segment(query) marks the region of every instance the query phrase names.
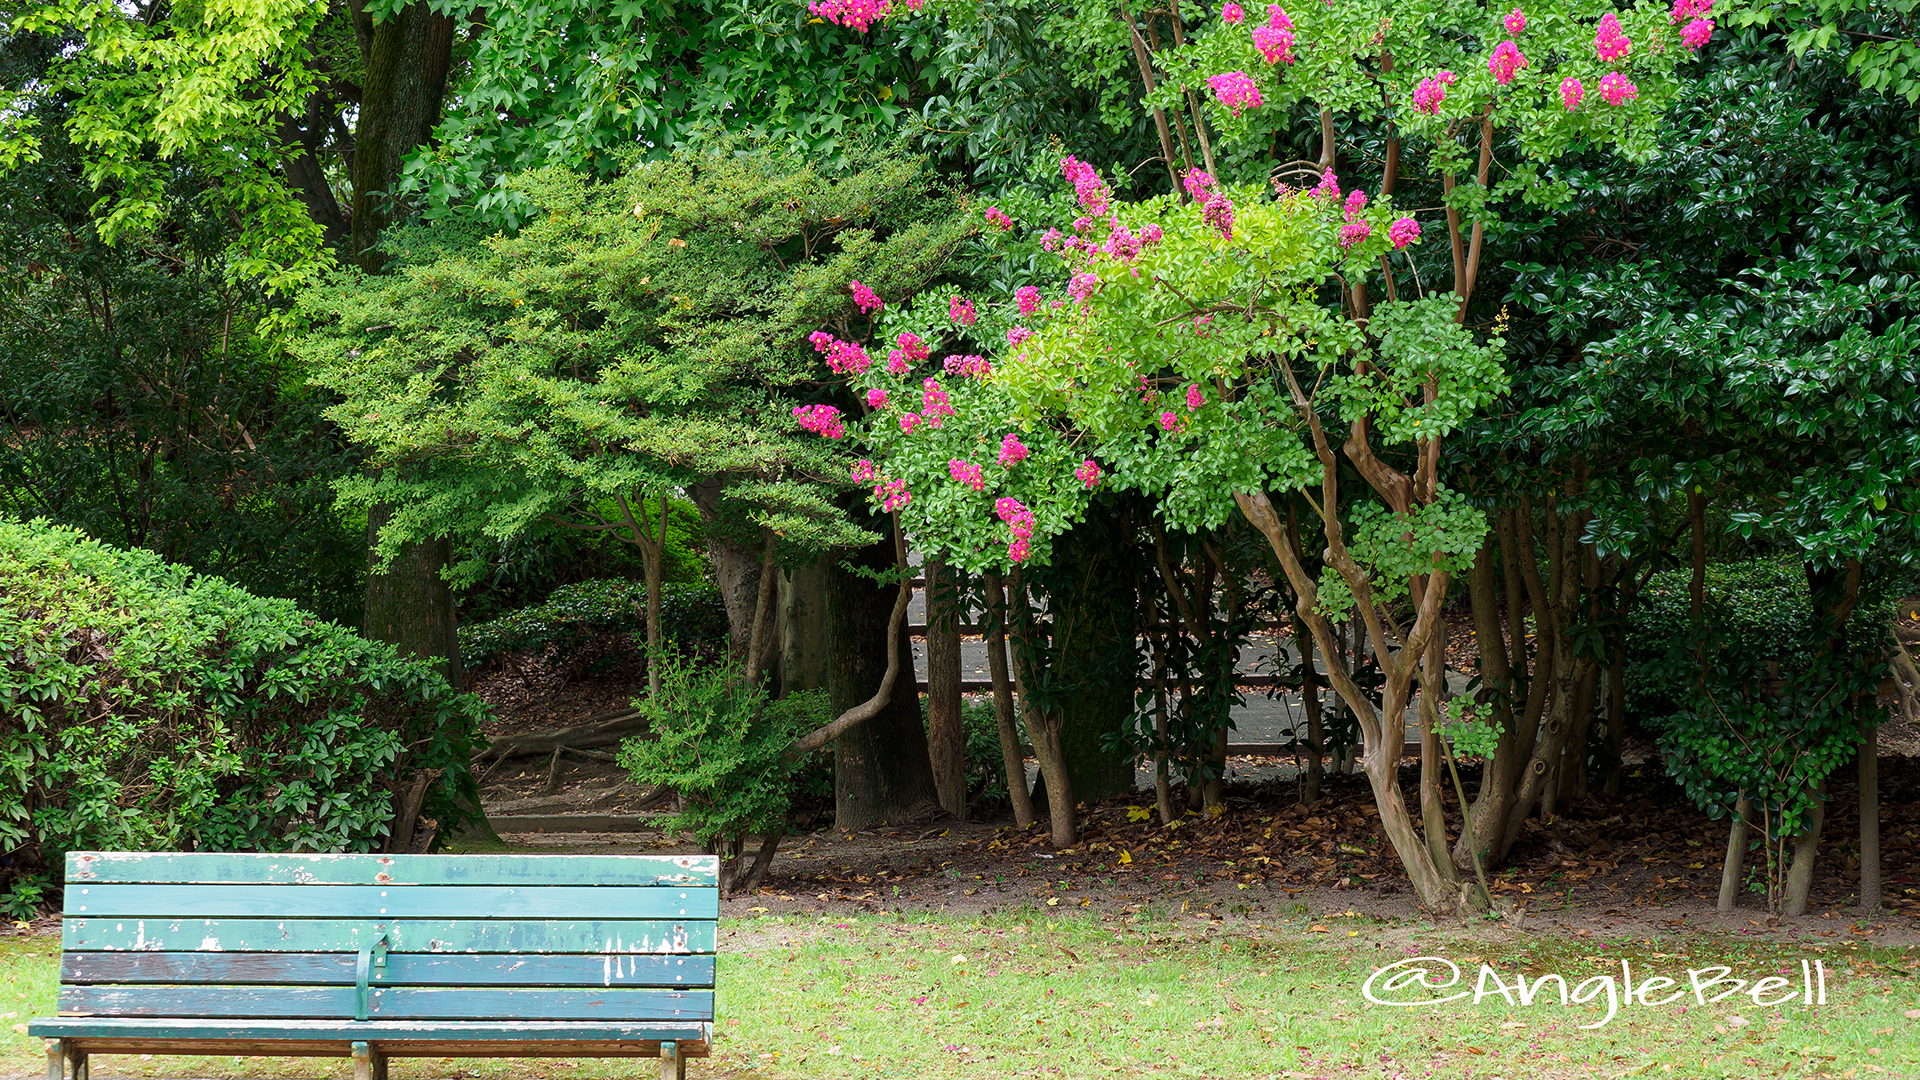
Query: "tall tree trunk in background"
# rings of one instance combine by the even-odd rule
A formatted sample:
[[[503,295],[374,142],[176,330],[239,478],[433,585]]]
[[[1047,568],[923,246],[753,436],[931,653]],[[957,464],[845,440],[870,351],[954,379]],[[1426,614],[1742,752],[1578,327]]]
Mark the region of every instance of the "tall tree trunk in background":
[[[1085,801],[1133,791],[1135,783],[1134,752],[1124,747],[1109,749],[1104,745],[1132,712],[1139,661],[1133,614],[1137,600],[1134,579],[1123,558],[1128,535],[1117,512],[1093,510],[1084,522],[1055,539],[1048,601],[1052,621],[1051,675],[1055,683],[1067,689],[1059,704],[1062,749],[1074,799]]]
[[[986,579],[988,632],[985,637],[994,697],[996,722],[1009,794],[1017,826],[1024,829],[1038,819],[1026,780],[1024,758],[1016,723],[1014,693],[1007,649],[1008,617],[1005,588],[999,573],[988,573]]]
[[[748,657],[754,613],[758,601],[762,553],[738,541],[745,539],[751,544],[758,544],[757,529],[725,518],[721,502],[726,479],[713,477],[687,488],[687,492],[700,514],[711,564],[728,619],[730,655],[742,663],[751,663],[753,658]],[[873,694],[870,686],[863,696],[852,700],[856,703]],[[872,684],[877,686],[880,675],[875,673]]]
[[[405,546],[385,572],[373,571],[372,544],[392,511],[384,503],[369,510],[369,567],[362,633],[368,639],[393,644],[403,656],[434,660],[439,670],[457,690],[465,683],[459,655],[452,592],[439,574],[450,554],[447,540]]]
[[[840,736],[833,744],[835,755],[836,828],[854,830],[917,819],[936,811],[938,806],[926,735],[916,694],[911,691],[912,644],[904,632],[896,644],[904,667],[888,704],[870,719]],[[835,715],[871,699],[885,675],[888,659],[888,624],[898,589],[853,573],[836,560],[825,570],[830,650],[829,692]],[[882,542],[849,554],[845,561],[873,570],[890,570],[895,564],[892,543]]]
[[[1035,700],[1039,643],[1035,639],[1031,603],[1022,574],[1017,567],[1008,582],[1009,642],[1013,655],[1015,681],[1029,734],[1046,791],[1051,841],[1057,849],[1071,847],[1077,840],[1077,821],[1072,783],[1063,754],[1059,712],[1043,707]]]
[[[779,691],[782,696],[798,691],[825,688],[829,683],[830,666],[826,595],[826,565],[830,555],[812,565],[795,569],[787,573],[779,593]]]
[[[928,732],[931,761],[940,805],[953,817],[964,820],[967,815],[967,796],[964,723],[961,706],[961,656],[959,618],[954,571],[942,560],[927,559],[924,570],[927,619],[926,650],[928,664],[927,691]]]

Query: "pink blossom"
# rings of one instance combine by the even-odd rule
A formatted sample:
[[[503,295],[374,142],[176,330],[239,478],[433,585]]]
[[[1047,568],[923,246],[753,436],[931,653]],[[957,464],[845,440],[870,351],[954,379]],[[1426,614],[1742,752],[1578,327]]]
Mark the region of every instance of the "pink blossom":
[[[1215,182],[1213,177],[1202,169],[1192,168],[1183,176],[1182,185],[1189,196],[1196,200],[1201,200],[1205,198],[1208,190]]]
[[[1228,25],[1240,25],[1246,16],[1241,5],[1230,0],[1226,1],[1221,10],[1221,17],[1223,22]]]
[[[987,221],[995,225],[1002,231],[1010,230],[1013,224],[1010,218],[996,206],[987,208],[983,215]]]
[[[1163,232],[1160,225],[1156,223],[1150,223],[1142,229],[1140,236],[1143,244],[1150,246],[1159,243],[1163,237]]]
[[[1044,250],[1050,253],[1056,250],[1060,243],[1063,235],[1058,229],[1050,227],[1042,236],[1041,243]]]
[[[1437,78],[1429,77],[1422,80],[1415,89],[1413,96],[1413,105],[1416,110],[1431,115],[1438,115],[1440,108],[1446,97],[1446,84]]]
[[[1362,189],[1356,188],[1350,191],[1346,200],[1344,212],[1346,217],[1350,220],[1356,216],[1364,209],[1368,202],[1368,197]]]
[[[1271,28],[1279,30],[1290,30],[1294,28],[1290,19],[1282,7],[1277,4],[1269,4],[1267,8],[1268,18],[1268,24]]]
[[[984,491],[985,483],[981,468],[958,458],[949,461],[949,472],[955,482],[972,488],[976,491]]]
[[[1214,316],[1210,314],[1202,316],[1195,316],[1192,321],[1193,332],[1200,337],[1208,337],[1209,333],[1205,328],[1213,321]],[[1143,375],[1141,382],[1143,386],[1147,383]]]
[[[1294,62],[1292,50],[1296,38],[1292,30],[1269,26],[1259,26],[1252,31],[1252,39],[1256,49],[1260,51],[1269,65],[1284,61],[1290,64]]]
[[[1251,78],[1245,72],[1234,71],[1213,76],[1207,81],[1220,102],[1228,108],[1233,116],[1238,117],[1243,109],[1258,108],[1262,103],[1261,94]]]
[[[1616,14],[1608,12],[1599,19],[1594,42],[1598,59],[1604,63],[1610,63],[1627,56],[1631,49],[1631,40],[1624,36]]]
[[[1091,272],[1076,273],[1071,279],[1067,291],[1070,296],[1084,304],[1101,282],[1099,276]]]
[[[1312,194],[1319,197],[1324,197],[1334,200],[1339,199],[1341,194],[1338,177],[1332,169],[1327,169],[1323,174],[1320,182],[1313,190]]]
[[[1078,233],[1085,233],[1093,227],[1094,223],[1093,218],[1089,216],[1084,215],[1075,219],[1072,224],[1073,230]]]
[[[947,394],[936,379],[930,377],[923,381],[923,413],[930,426],[937,429],[942,426],[943,419],[955,415]]]
[[[1710,14],[1715,0],[1675,0],[1670,11],[1670,20],[1674,25],[1678,25],[1685,20],[1696,17],[1704,17]]]
[[[1624,75],[1618,72],[1610,72],[1600,80],[1598,91],[1602,98],[1611,105],[1618,106],[1637,97],[1637,87]]]
[[[1025,327],[1016,325],[1007,331],[1007,339],[1010,346],[1017,346],[1032,336],[1032,331]]]
[[[1159,417],[1160,426],[1164,431],[1173,432],[1178,430],[1180,426],[1180,420],[1176,413],[1169,411],[1163,411]]]
[[[911,503],[912,497],[904,479],[897,479],[881,485],[876,485],[873,491],[875,498],[882,500],[883,509],[888,512],[894,512],[903,509]]]
[[[882,408],[887,404],[889,397],[887,391],[881,388],[872,388],[866,391],[865,399],[869,408],[874,409]]]
[[[1041,303],[1041,294],[1037,287],[1031,286],[1023,286],[1015,291],[1015,297],[1018,304],[1019,311],[1022,316],[1030,316],[1039,310]]]
[[[1012,432],[1003,437],[998,459],[1000,464],[1009,468],[1014,464],[1027,458],[1031,453]]]
[[[1338,242],[1340,247],[1349,248],[1367,239],[1371,231],[1371,226],[1366,220],[1361,219],[1348,222],[1341,227]]]
[[[1020,500],[1005,495],[996,501],[995,508],[997,516],[1008,526],[1013,538],[1008,549],[1010,559],[1016,563],[1024,561],[1029,555],[1030,539],[1036,526],[1035,516]]]
[[[816,404],[817,405],[796,407],[791,411],[803,429],[814,432],[830,439],[843,438],[846,433],[839,409],[830,405]]]
[[[1512,81],[1518,69],[1528,66],[1528,62],[1515,43],[1508,39],[1496,46],[1489,58],[1489,69],[1493,74],[1498,85],[1505,86]]]
[[[844,26],[865,33],[874,22],[881,21],[891,10],[890,0],[815,0],[808,8],[810,14],[829,22]],[[920,4],[909,0],[909,6],[918,11]]]
[[[1135,235],[1115,216],[1111,221],[1109,235],[1101,250],[1108,255],[1126,261],[1136,259],[1143,246],[1143,239]]]
[[[976,319],[974,307],[970,299],[956,295],[950,299],[949,312],[950,318],[963,326],[972,326]]]
[[[1080,479],[1088,490],[1093,489],[1100,481],[1102,475],[1099,465],[1091,458],[1085,460],[1075,469],[1075,477]]]
[[[877,477],[877,472],[873,462],[868,459],[862,459],[852,467],[851,472],[852,479],[857,483],[867,483],[872,481]]]
[[[908,332],[902,332],[896,338],[895,347],[889,354],[888,371],[894,374],[905,374],[914,364],[925,361],[930,354],[924,342],[918,336]]]
[[[1106,213],[1111,199],[1110,189],[1100,178],[1094,168],[1070,155],[1061,160],[1062,176],[1074,185],[1080,205],[1091,214],[1098,215]]]
[[[950,375],[983,377],[992,373],[991,364],[983,357],[976,355],[950,355],[943,360],[943,369]]]
[[[1389,227],[1389,239],[1395,250],[1404,250],[1410,243],[1418,238],[1421,231],[1417,222],[1412,217],[1400,217]]]
[[[1567,110],[1572,111],[1577,109],[1583,99],[1585,91],[1583,84],[1577,78],[1569,77],[1560,84],[1560,95]]]
[[[1225,239],[1232,239],[1233,203],[1224,193],[1214,192],[1207,197],[1203,207],[1203,217],[1206,222],[1216,228]]]
[[[852,280],[849,284],[849,288],[855,300],[857,308],[864,314],[871,314],[880,310],[884,306],[881,298],[872,290],[857,280]]]
[[[1197,410],[1203,406],[1206,400],[1201,387],[1197,384],[1190,384],[1186,390],[1185,400],[1189,410]]]
[[[1716,24],[1710,19],[1695,19],[1686,25],[1681,34],[1683,43],[1690,49],[1697,49],[1707,43],[1713,32]]]
[[[823,332],[816,331],[808,337],[815,349],[826,354],[826,363],[830,370],[843,375],[858,375],[864,373],[872,364],[863,347],[856,343],[839,340]]]
[[[1527,24],[1527,20],[1521,9],[1516,7],[1502,20],[1509,35],[1517,36],[1523,32]]]
[[[918,414],[911,412],[906,412],[899,417],[898,423],[902,432],[910,435],[920,422],[921,418]]]

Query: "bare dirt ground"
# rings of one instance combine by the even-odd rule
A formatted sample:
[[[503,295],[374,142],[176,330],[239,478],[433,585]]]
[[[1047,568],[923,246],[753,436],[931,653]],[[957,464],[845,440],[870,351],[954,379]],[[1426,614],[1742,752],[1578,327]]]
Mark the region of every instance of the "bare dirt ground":
[[[786,839],[759,895],[726,902],[735,912],[942,911],[965,914],[1026,905],[1103,914],[1153,908],[1204,921],[1266,913],[1354,913],[1393,920],[1424,917],[1383,838],[1364,778],[1329,776],[1322,799],[1304,803],[1293,779],[1229,787],[1226,815],[1209,822],[1194,814],[1165,826],[1152,814],[1151,793],[1084,806],[1082,840],[1073,850],[1053,851],[1042,828],[1017,829],[1002,808],[972,822],[935,817],[852,834],[821,827]],[[1920,724],[1890,723],[1880,733],[1881,832],[1887,910],[1871,918],[1857,908],[1858,820],[1853,768],[1835,774],[1809,914],[1796,919],[1768,916],[1764,866],[1750,869],[1739,911],[1723,917],[1714,910],[1727,825],[1708,821],[1654,765],[1629,767],[1618,801],[1588,797],[1549,822],[1530,820],[1507,865],[1495,872],[1492,891],[1517,909],[1507,927],[1643,937],[1709,931],[1763,938],[1839,938],[1901,945],[1920,940]],[[563,726],[625,706],[638,690],[631,667],[616,665],[591,678],[568,678],[548,660],[522,658],[517,667],[482,673],[472,687],[496,708],[495,735]],[[559,790],[545,795],[550,762],[524,757],[498,766],[484,780],[485,803],[494,814],[629,814],[642,793],[614,763],[574,759],[563,762]],[[640,832],[506,834],[503,838],[523,849],[612,853],[687,852],[694,845],[662,828],[671,814],[655,814],[656,826]],[[831,806],[802,806],[800,821],[830,821]]]

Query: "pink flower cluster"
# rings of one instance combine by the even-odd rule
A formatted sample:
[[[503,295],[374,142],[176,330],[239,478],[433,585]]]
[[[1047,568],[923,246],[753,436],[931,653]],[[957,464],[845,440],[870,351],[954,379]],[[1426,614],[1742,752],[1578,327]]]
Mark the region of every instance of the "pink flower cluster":
[[[985,483],[981,467],[959,459],[951,459],[949,463],[949,472],[953,480],[957,483],[970,487],[977,492],[984,491]]]
[[[1228,25],[1240,25],[1244,20],[1245,14],[1241,4],[1228,0],[1221,9],[1221,17],[1223,22]]]
[[[1339,232],[1338,244],[1342,248],[1349,248],[1365,240],[1370,236],[1371,228],[1370,223],[1363,219],[1349,221],[1342,225]]]
[[[906,412],[899,417],[898,423],[902,432],[906,434],[911,434],[922,420],[918,413]]]
[[[1604,63],[1610,63],[1627,56],[1631,49],[1631,40],[1625,37],[1616,14],[1609,12],[1599,20],[1594,42],[1598,59]]]
[[[1037,523],[1032,512],[1018,500],[1009,495],[996,500],[995,508],[997,516],[1008,526],[1013,538],[1008,548],[1009,558],[1016,563],[1024,562],[1030,553],[1030,539]]]
[[[1227,107],[1233,116],[1238,117],[1243,109],[1258,108],[1263,102],[1260,92],[1249,75],[1241,71],[1233,71],[1209,77],[1208,82],[1221,104]]]
[[[1692,18],[1703,18],[1710,15],[1715,0],[1674,0],[1670,14],[1670,21],[1677,26],[1684,20]]]
[[[802,428],[830,439],[838,439],[845,436],[846,430],[842,420],[840,410],[833,406],[822,404],[809,406],[798,406],[791,410]]]
[[[923,381],[923,413],[930,427],[937,429],[941,427],[944,419],[955,415],[946,392],[942,388],[936,379],[930,377]]]
[[[1417,222],[1412,217],[1403,217],[1396,220],[1389,228],[1389,238],[1394,250],[1404,250],[1409,244],[1420,236],[1421,231]]]
[[[1097,463],[1091,459],[1085,459],[1075,470],[1075,476],[1082,481],[1086,488],[1090,490],[1097,486],[1100,481],[1102,473]]]
[[[1110,189],[1091,166],[1070,155],[1061,159],[1062,176],[1074,185],[1079,203],[1089,214],[1097,216],[1106,213],[1111,201]]]
[[[1205,404],[1205,397],[1201,387],[1197,384],[1188,384],[1185,395],[1186,403],[1189,410],[1197,410]]]
[[[1340,247],[1349,248],[1367,239],[1371,233],[1371,224],[1361,216],[1369,198],[1363,190],[1356,188],[1349,192],[1343,210],[1345,221],[1340,230],[1338,242]],[[1338,190],[1336,181],[1330,193],[1337,198]],[[1323,177],[1323,187],[1328,182]]]
[[[1293,24],[1283,9],[1278,4],[1268,4],[1268,24],[1254,28],[1252,32],[1253,43],[1270,65],[1284,61],[1290,65],[1295,59],[1292,50],[1296,41]]]
[[[1413,103],[1416,110],[1431,115],[1437,115],[1446,96],[1447,88],[1458,81],[1458,75],[1448,70],[1443,70],[1436,75],[1423,79],[1417,86],[1413,96]]]
[[[976,355],[950,355],[943,359],[943,367],[947,374],[960,377],[970,376],[981,377],[991,374],[991,365],[986,358]]]
[[[1508,40],[1497,45],[1489,57],[1489,67],[1498,85],[1504,86],[1510,83],[1519,69],[1528,66],[1528,62],[1514,41]]]
[[[865,33],[873,23],[880,21],[891,12],[891,0],[816,0],[807,7],[811,15]],[[909,7],[917,11],[923,0],[909,0]]]
[[[874,463],[868,459],[862,459],[851,468],[852,479],[857,483],[868,483],[874,481],[878,475]]]
[[[1031,286],[1023,286],[1015,291],[1015,298],[1017,302],[1019,311],[1022,316],[1030,316],[1039,310],[1041,303],[1041,294],[1037,287]]]
[[[881,298],[872,290],[857,280],[851,280],[849,286],[857,307],[863,313],[869,315],[880,310],[884,306]]]
[[[1714,21],[1710,19],[1694,19],[1685,26],[1681,33],[1682,41],[1688,49],[1697,49],[1704,45],[1710,39],[1715,27]]]
[[[963,326],[972,326],[976,320],[976,313],[971,300],[965,297],[956,295],[950,299],[949,312],[949,318]]]
[[[999,463],[1004,467],[1011,468],[1013,464],[1023,460],[1030,456],[1030,451],[1013,433],[1008,433],[1003,438],[998,457]]]
[[[1214,177],[1202,170],[1196,168],[1188,171],[1183,180],[1183,186],[1194,199],[1202,202],[1204,220],[1219,231],[1224,238],[1232,239],[1233,203],[1223,192],[1213,190]]]
[[[1335,200],[1339,199],[1341,193],[1337,175],[1333,170],[1329,169],[1323,173],[1320,183],[1313,189],[1312,194],[1317,197],[1323,197]]]
[[[1560,84],[1560,94],[1566,109],[1572,111],[1578,108],[1584,96],[1585,88],[1578,78],[1569,77]]]
[[[1016,325],[1007,331],[1007,340],[1010,346],[1017,346],[1032,336],[1032,331],[1026,327]]]
[[[823,331],[816,331],[808,337],[817,352],[825,353],[827,366],[836,373],[850,376],[863,374],[872,364],[863,347],[856,343],[839,340]]]
[[[1599,95],[1610,105],[1618,106],[1637,97],[1637,87],[1624,75],[1618,72],[1610,72],[1601,79],[1598,88]]]
[[[911,502],[912,497],[904,479],[898,479],[882,484],[877,484],[873,490],[874,497],[881,500],[883,509],[887,512],[895,512],[908,506]]]
[[[1013,224],[1010,218],[996,206],[987,208],[983,215],[988,222],[996,226],[1002,231],[1010,230]]]
[[[888,392],[881,388],[872,388],[866,391],[865,400],[870,409],[881,409],[888,403],[889,397]]]
[[[1526,18],[1522,10],[1516,7],[1504,18],[1503,23],[1509,35],[1517,36],[1523,32],[1527,24]]]
[[[1097,274],[1090,272],[1081,272],[1073,275],[1067,289],[1068,294],[1077,301],[1084,304],[1101,282]]]
[[[898,375],[907,373],[914,364],[926,361],[930,351],[919,337],[909,332],[902,332],[897,336],[894,349],[889,352],[888,361],[888,372]]]

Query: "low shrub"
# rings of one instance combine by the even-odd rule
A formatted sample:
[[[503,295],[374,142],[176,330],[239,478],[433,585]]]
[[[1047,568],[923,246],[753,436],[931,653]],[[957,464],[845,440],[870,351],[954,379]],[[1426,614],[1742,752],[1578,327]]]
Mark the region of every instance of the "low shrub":
[[[485,710],[477,698],[455,692],[434,668],[311,616],[289,600],[262,598],[144,551],[115,549],[67,528],[0,517],[0,776],[0,903],[21,908],[50,888],[68,850],[365,851],[381,846],[393,818],[393,789],[422,771],[433,777],[422,812],[448,830],[468,821],[478,796],[468,768]]]
[[[477,670],[489,661],[515,652],[574,651],[596,635],[611,632],[644,632],[646,595],[644,582],[621,579],[595,579],[557,588],[543,603],[458,630],[462,658],[467,667]],[[706,583],[682,584],[666,583],[662,593],[662,636],[697,655],[710,655],[723,648],[727,633],[726,612],[718,589]]]

